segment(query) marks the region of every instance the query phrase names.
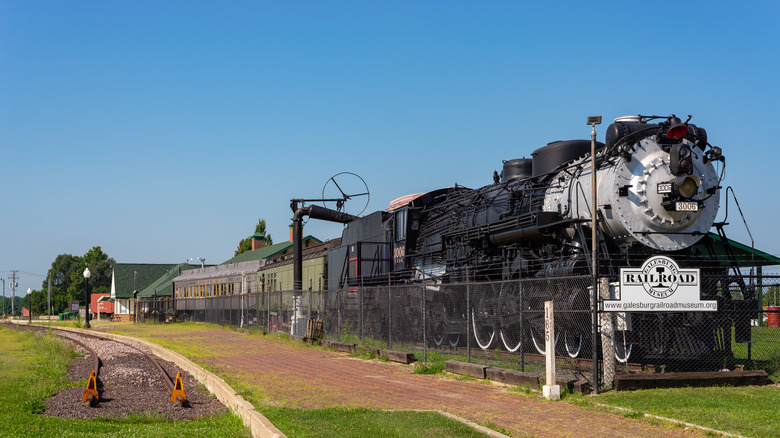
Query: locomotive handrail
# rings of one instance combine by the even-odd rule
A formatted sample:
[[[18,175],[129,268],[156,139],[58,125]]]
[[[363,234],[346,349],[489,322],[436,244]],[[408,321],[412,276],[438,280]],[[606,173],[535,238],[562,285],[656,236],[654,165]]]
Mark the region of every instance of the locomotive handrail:
[[[726,189],[726,201],[724,222],[726,222],[728,215],[728,194],[730,190],[733,200],[736,204],[744,225],[751,241],[751,265],[754,265],[755,257],[755,252],[754,241],[751,233],[748,226],[745,218],[735,194],[735,192],[732,186],[728,186]]]
[[[701,235],[707,235],[709,232],[694,231],[688,232],[670,232],[650,231],[637,231],[636,234],[640,234],[645,236],[654,234],[671,235],[690,235],[694,236]]]
[[[729,191],[730,191],[735,202],[742,219],[744,225],[751,241],[751,249],[754,250],[754,241],[751,233],[748,226],[745,218],[738,201],[736,197],[735,192],[732,186],[728,186],[726,189],[726,197],[725,216],[723,222],[727,222],[728,216],[728,195]]]

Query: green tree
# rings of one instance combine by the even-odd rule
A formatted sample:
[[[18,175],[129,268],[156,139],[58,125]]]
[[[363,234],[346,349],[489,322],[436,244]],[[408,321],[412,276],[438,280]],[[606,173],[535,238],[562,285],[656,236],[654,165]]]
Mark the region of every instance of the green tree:
[[[48,272],[47,278],[43,280],[42,288],[48,295],[48,278],[50,277],[52,281],[52,305],[54,313],[60,313],[68,309],[70,300],[83,300],[83,289],[80,297],[69,293],[69,289],[72,282],[71,277],[76,274],[80,266],[81,258],[70,254],[60,254],[56,258]]]
[[[240,241],[236,250],[233,256],[237,256],[242,253],[251,250],[252,246],[252,236],[250,236],[245,238]],[[261,218],[255,228],[255,233],[262,233],[265,237],[265,245],[272,245],[273,243],[272,239],[270,235],[266,233],[266,223],[265,219]]]
[[[112,268],[115,261],[102,251],[101,246],[95,246],[86,253],[79,261],[76,268],[71,272],[70,279],[70,283],[68,287],[68,294],[73,297],[79,297],[79,301],[84,305],[84,298],[85,288],[83,273],[86,268],[89,268],[91,275],[89,281],[89,288],[91,293],[109,293],[110,289]]]
[[[32,300],[32,305],[33,315],[44,315],[48,314],[47,308],[48,300],[48,294],[47,290],[33,290],[31,294]],[[25,308],[28,304],[27,297],[25,297]]]

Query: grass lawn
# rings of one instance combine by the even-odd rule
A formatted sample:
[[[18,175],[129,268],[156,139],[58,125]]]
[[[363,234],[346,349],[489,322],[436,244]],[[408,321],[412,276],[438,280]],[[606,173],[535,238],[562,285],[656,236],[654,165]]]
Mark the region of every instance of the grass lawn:
[[[238,418],[229,413],[193,421],[170,422],[156,417],[140,416],[118,419],[72,420],[43,417],[37,414],[45,409],[44,400],[61,389],[72,385],[67,379],[67,365],[75,356],[74,351],[50,336],[36,337],[31,333],[12,330],[0,326],[0,398],[0,437],[96,437],[150,437],[173,436],[224,437],[247,437],[251,435]]]
[[[776,380],[780,380],[780,328],[776,327],[751,327],[751,358],[753,363],[747,360],[748,356],[748,343],[734,343],[734,335],[732,329],[732,350],[736,360],[740,363],[747,365],[746,369],[765,369],[769,374],[771,379]]]
[[[583,397],[575,400],[582,403],[594,402],[628,408],[643,414],[646,413],[679,420],[724,431],[752,437],[780,437],[780,389],[777,385],[763,387],[723,387],[659,389],[635,391],[612,391],[596,397]]]

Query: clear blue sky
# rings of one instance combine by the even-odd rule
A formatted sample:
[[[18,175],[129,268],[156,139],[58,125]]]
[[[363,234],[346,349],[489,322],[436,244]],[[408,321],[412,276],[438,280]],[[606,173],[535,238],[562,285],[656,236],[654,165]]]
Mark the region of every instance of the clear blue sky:
[[[599,140],[613,117],[629,114],[692,114],[727,158],[725,183],[734,187],[758,248],[779,255],[777,176],[780,172],[778,129],[780,94],[780,5],[777,1],[739,2],[595,2],[325,1],[271,2],[133,1],[129,2],[0,0],[0,275],[5,278],[12,269],[22,271],[18,289],[37,288],[58,253],[80,255],[97,245],[119,262],[177,263],[191,257],[205,257],[208,264],[230,259],[240,239],[251,234],[259,217],[264,217],[275,242],[287,240],[291,197],[319,197],[324,183],[333,174],[347,170],[362,175],[372,192],[368,211],[382,209],[397,196],[458,184],[474,187],[488,184],[502,160],[523,157],[552,140],[590,137],[586,116],[604,115]],[[305,232],[324,239],[340,236],[340,225],[309,222]],[[749,239],[731,202],[729,236],[749,245]]]

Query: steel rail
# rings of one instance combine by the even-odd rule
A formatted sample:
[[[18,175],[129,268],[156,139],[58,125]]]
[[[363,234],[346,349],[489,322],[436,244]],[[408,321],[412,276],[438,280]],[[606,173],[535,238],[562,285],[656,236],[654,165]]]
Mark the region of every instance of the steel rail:
[[[49,330],[56,331],[58,336],[67,339],[85,348],[94,358],[94,363],[93,367],[96,380],[99,373],[100,361],[99,357],[95,351],[84,343],[63,334],[71,331],[52,327],[33,326],[5,323],[6,326],[24,327],[26,329],[32,329],[40,331]],[[82,336],[94,338],[98,340],[108,340],[131,348],[144,355],[148,361],[152,363],[157,368],[164,378],[164,380],[171,391],[174,391],[175,385],[171,378],[165,370],[152,356],[135,346],[127,343],[111,339],[95,334],[91,334],[78,332],[77,334]],[[180,395],[176,397],[176,402],[183,407],[187,400]],[[95,402],[90,398],[90,406]]]
[[[174,383],[171,378],[165,370],[153,357],[137,347],[133,345],[123,342],[111,339],[110,340],[111,342],[115,342],[119,344],[124,345],[131,348],[144,355],[148,361],[152,363],[160,372],[164,378],[165,383],[167,384],[171,391],[173,391],[175,387]],[[94,334],[78,333],[83,336],[95,338],[99,340],[107,340],[107,338],[99,335]],[[178,396],[178,402],[181,406],[186,401]],[[66,330],[61,330],[54,328],[55,330],[64,331]]]

